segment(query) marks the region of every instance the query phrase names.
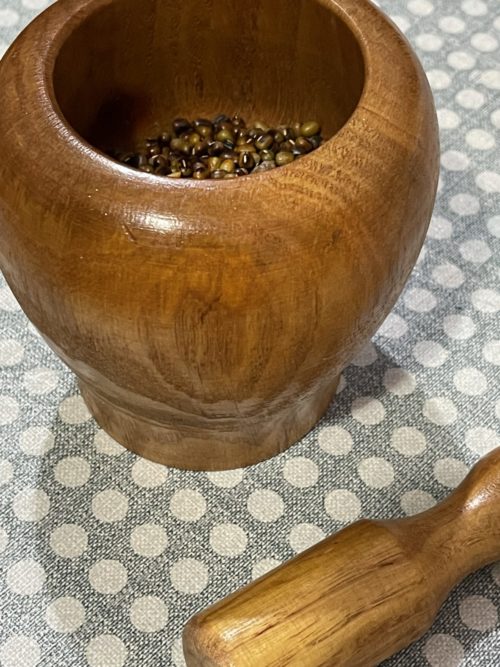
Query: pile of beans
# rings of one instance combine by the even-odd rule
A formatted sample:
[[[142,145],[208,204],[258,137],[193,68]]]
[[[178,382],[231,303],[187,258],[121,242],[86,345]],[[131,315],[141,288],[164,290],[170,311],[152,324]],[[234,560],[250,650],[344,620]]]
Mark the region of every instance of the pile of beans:
[[[192,121],[182,118],[174,119],[171,132],[165,132],[154,138],[149,138],[134,152],[110,152],[111,156],[122,163],[145,172],[172,178],[217,179],[229,179],[265,171],[288,164],[319,147],[323,142],[320,124],[313,120],[272,128],[259,120],[248,126],[238,114],[231,118],[225,115],[219,115],[212,120],[201,118]]]

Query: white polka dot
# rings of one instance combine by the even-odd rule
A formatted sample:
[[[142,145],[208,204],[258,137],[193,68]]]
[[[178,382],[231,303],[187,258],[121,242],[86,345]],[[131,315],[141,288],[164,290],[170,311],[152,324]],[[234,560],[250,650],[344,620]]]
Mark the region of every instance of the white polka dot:
[[[34,456],[42,456],[52,449],[54,445],[54,435],[47,427],[31,427],[21,433],[19,440],[19,444],[21,448],[26,454]]]
[[[432,3],[428,0],[411,0],[408,3],[408,7],[409,11],[418,16],[428,16],[434,11],[434,7]]]
[[[451,237],[453,229],[451,222],[445,218],[438,216],[433,216],[431,220],[427,234],[431,238],[439,240],[446,239]]]
[[[322,429],[319,434],[318,439],[319,445],[326,453],[336,456],[342,456],[346,455],[351,451],[353,444],[352,436],[350,434],[347,430],[339,426],[330,426]]]
[[[468,109],[472,109],[476,110],[482,107],[486,103],[486,98],[484,94],[480,92],[473,89],[463,89],[457,93],[455,98],[458,104],[464,108]],[[468,157],[466,162],[469,163]]]
[[[104,634],[91,639],[86,648],[85,654],[89,667],[123,667],[127,659],[128,651],[124,642],[114,635],[108,634]]]
[[[19,520],[29,522],[36,522],[40,521],[48,514],[50,507],[50,499],[46,492],[40,489],[34,488],[26,488],[16,494],[13,500],[12,505],[14,513]]]
[[[500,445],[500,437],[494,430],[486,427],[476,427],[468,430],[465,435],[465,442],[468,448],[478,455],[483,456],[491,451]]]
[[[12,27],[16,25],[19,21],[19,13],[9,8],[5,9],[0,9],[0,27],[4,28]]]
[[[451,79],[450,75],[446,72],[442,70],[438,69],[434,69],[427,72],[427,77],[430,84],[433,90],[443,90],[449,87],[451,83]]]
[[[471,295],[471,300],[474,307],[478,310],[484,313],[496,313],[500,308],[500,293],[495,290],[488,288],[484,289],[479,289],[474,291]]]
[[[444,32],[451,34],[458,34],[464,31],[466,26],[465,22],[461,19],[457,17],[452,15],[453,16],[446,16],[441,18],[438,23],[440,29]]]
[[[231,470],[212,472],[207,473],[207,476],[211,483],[220,488],[233,488],[240,484],[244,477],[244,471],[241,469],[234,469],[236,470]]]
[[[360,367],[364,367],[368,366],[372,364],[376,361],[378,357],[377,352],[374,346],[371,342],[368,342],[358,353],[354,358],[351,363],[356,366]]]
[[[426,400],[423,407],[423,415],[430,421],[438,425],[449,425],[456,421],[458,414],[456,407],[451,399],[444,397],[435,397]]]
[[[424,51],[429,52],[434,52],[440,50],[443,45],[443,39],[439,36],[435,34],[427,33],[421,33],[416,36],[415,41],[418,47]]]
[[[72,457],[66,457],[58,462],[54,469],[54,475],[56,480],[63,486],[73,488],[80,487],[86,484],[90,476],[90,466],[87,460],[81,457],[76,456]]]
[[[313,486],[318,482],[319,472],[317,464],[312,460],[305,457],[295,457],[286,461],[284,468],[284,477],[291,485],[300,488],[304,488]]]
[[[500,109],[496,109],[490,114],[490,118],[491,122],[496,128],[500,129]]]
[[[455,488],[461,483],[466,476],[468,472],[467,466],[462,461],[451,458],[444,458],[436,462],[434,466],[434,475],[437,481],[448,488]]]
[[[436,266],[432,272],[432,276],[435,281],[443,287],[451,289],[455,289],[461,286],[465,280],[462,270],[455,265],[448,262],[443,264]]]
[[[71,633],[76,631],[85,621],[85,608],[79,600],[73,597],[61,597],[51,602],[47,608],[45,617],[48,625],[55,631],[61,633]]]
[[[480,209],[480,205],[479,201],[475,196],[465,193],[461,193],[452,197],[449,202],[450,209],[459,215],[473,215],[478,213]]]
[[[131,475],[134,482],[139,486],[145,488],[154,488],[164,484],[168,475],[168,469],[164,466],[160,464],[152,462],[146,459],[138,458],[132,466]]]
[[[476,176],[476,183],[480,189],[488,193],[496,193],[500,192],[500,174],[496,172],[490,171],[484,171]]]
[[[405,305],[410,309],[416,312],[428,312],[436,307],[437,301],[434,295],[429,290],[418,288],[413,288],[406,291],[404,298]]]
[[[6,576],[6,580],[8,588],[15,593],[22,596],[29,596],[34,595],[40,591],[43,587],[46,579],[46,574],[44,568],[36,561],[30,558],[26,558],[17,562],[8,569]]]
[[[358,467],[358,474],[367,486],[378,489],[388,487],[394,480],[394,470],[389,461],[379,457],[370,457],[361,461]]]
[[[490,363],[495,365],[500,366],[500,340],[490,340],[484,345],[483,350],[483,356],[486,361]]]
[[[417,362],[418,362],[423,366],[427,368],[433,368],[438,367],[445,363],[449,356],[449,352],[441,345],[433,341],[427,340],[429,341],[421,341],[414,346],[413,350],[413,354]]]
[[[0,662],[3,667],[35,667],[41,662],[41,651],[39,646],[35,639],[31,637],[17,634],[9,637],[0,647]]]
[[[53,0],[22,0],[22,4],[29,9],[42,9],[46,7]]]
[[[50,546],[55,554],[63,558],[76,558],[83,554],[87,549],[88,545],[88,537],[84,528],[80,525],[67,523],[60,525],[53,530],[50,536]]]
[[[15,312],[21,309],[19,304],[9,287],[5,286],[6,287],[0,288],[0,309],[9,312]]]
[[[295,553],[301,552],[311,547],[326,537],[323,530],[314,524],[306,523],[301,523],[293,526],[289,535],[289,542],[291,547]]]
[[[3,553],[6,549],[8,545],[9,541],[9,536],[6,530],[5,529],[0,527],[0,553]]]
[[[14,472],[12,463],[8,460],[4,459],[0,459],[0,486],[4,485],[8,483],[12,480]]]
[[[443,323],[443,328],[447,336],[456,340],[466,340],[473,336],[476,330],[476,326],[473,320],[469,316],[461,315],[449,315],[444,318]]]
[[[247,503],[247,508],[251,515],[259,521],[268,522],[276,521],[283,513],[284,509],[284,505],[282,497],[274,491],[267,489],[257,490],[250,494]]]
[[[273,558],[265,558],[253,564],[252,569],[252,579],[254,580],[259,578],[278,567],[282,562],[278,560]]]
[[[13,422],[18,418],[19,414],[19,406],[17,401],[13,397],[5,395],[0,395],[0,425],[5,425],[9,424]]]
[[[161,598],[154,596],[144,596],[135,599],[132,603],[130,609],[130,620],[135,627],[142,632],[147,633],[155,633],[165,628],[168,618],[168,609],[166,604]]]
[[[369,396],[362,396],[353,400],[351,408],[351,411],[353,418],[365,425],[374,425],[380,423],[385,418],[385,409],[383,405],[380,401]]]
[[[7,367],[11,367],[21,362],[24,356],[25,349],[16,339],[0,339],[0,366]]]
[[[461,152],[453,150],[450,150],[442,154],[441,159],[441,163],[446,170],[455,171],[463,171],[467,169],[470,163],[469,157],[465,154]]]
[[[89,570],[89,580],[92,587],[98,592],[102,594],[116,594],[126,586],[128,577],[126,569],[119,560],[104,559],[95,563]]]
[[[463,11],[467,14],[471,16],[482,16],[486,14],[488,10],[486,4],[481,0],[464,0],[461,5]]]
[[[494,629],[498,622],[498,612],[496,607],[491,600],[483,596],[477,595],[471,595],[460,601],[459,608],[460,617],[463,623],[471,629],[483,632]]]
[[[495,583],[499,586],[500,586],[500,562],[494,566],[492,573],[493,579]]]
[[[490,133],[483,129],[475,128],[466,133],[466,141],[468,145],[475,149],[480,150],[488,150],[494,147],[496,142],[494,136]]]
[[[471,396],[478,396],[484,394],[487,390],[488,386],[487,381],[483,373],[477,369],[472,367],[467,367],[456,371],[452,379],[457,390],[464,394]]]
[[[390,313],[385,320],[379,329],[377,334],[389,339],[397,339],[405,335],[408,330],[408,326],[405,320],[400,316],[395,313]]]
[[[383,383],[386,389],[391,393],[398,396],[405,396],[410,394],[416,389],[416,381],[414,376],[403,368],[390,368],[385,373],[383,379]]]
[[[23,379],[25,389],[32,395],[43,395],[51,392],[58,386],[59,376],[58,372],[52,369],[39,367],[26,372]]]
[[[460,118],[457,113],[449,109],[445,108],[441,108],[437,110],[437,114],[438,122],[440,129],[445,130],[450,130],[455,129],[459,126],[461,122]]]
[[[431,667],[459,667],[463,664],[464,654],[462,646],[457,639],[449,635],[443,634],[437,634],[431,636],[424,645],[423,652],[426,659]]]
[[[150,523],[139,525],[134,527],[131,533],[130,540],[132,549],[138,554],[142,556],[151,558],[156,557],[165,551],[168,541],[165,529],[160,525]]]
[[[487,221],[487,227],[490,234],[498,238],[500,238],[500,215],[498,216],[494,216]]]
[[[346,523],[354,520],[359,517],[361,510],[361,503],[358,497],[352,492],[346,489],[337,489],[328,493],[325,497],[325,510],[328,515],[337,521]]]
[[[174,588],[183,593],[190,594],[197,594],[203,591],[206,587],[208,583],[208,570],[206,565],[202,562],[193,558],[185,558],[174,563],[170,570],[170,576],[171,582]]]
[[[65,423],[74,425],[83,423],[89,420],[91,416],[81,396],[75,395],[67,398],[62,401],[59,407],[59,415],[62,421]]]
[[[449,54],[447,58],[447,62],[449,66],[456,70],[461,71],[469,70],[473,68],[476,62],[476,58],[471,54],[467,52],[463,51],[454,51]]]
[[[477,50],[481,52],[492,52],[496,50],[499,45],[498,40],[494,36],[487,33],[475,33],[471,38],[471,45]]]
[[[241,555],[246,549],[248,541],[247,533],[238,525],[229,523],[215,525],[211,530],[209,541],[212,549],[222,556],[229,557],[233,557]]]
[[[404,493],[401,497],[400,504],[403,511],[407,516],[412,516],[421,512],[423,512],[433,507],[436,503],[436,502],[432,495],[422,490],[413,490]]]
[[[405,17],[397,15],[397,16],[392,15],[391,18],[392,20],[403,33],[405,33],[408,29],[410,27],[410,23]]]
[[[182,489],[175,492],[172,497],[170,503],[170,510],[175,517],[183,521],[189,522],[198,521],[205,513],[207,508],[205,499],[199,491],[191,489]]]
[[[480,82],[485,86],[490,89],[495,90],[500,90],[500,70],[496,69],[490,69],[482,72],[480,78]]]
[[[171,655],[173,663],[177,667],[186,667],[186,663],[184,657],[182,640],[182,636],[176,639],[173,644]]]
[[[108,523],[119,521],[124,519],[128,511],[128,498],[121,492],[114,490],[107,490],[96,493],[92,500],[92,511],[95,517],[101,521]]]
[[[422,454],[426,450],[427,444],[425,435],[415,427],[409,427],[405,426],[395,428],[391,437],[391,445],[400,453],[406,456],[414,456]]]
[[[117,442],[108,434],[103,430],[99,430],[96,434],[94,438],[94,444],[97,452],[107,455],[112,456],[118,456],[122,454],[127,451],[126,448],[121,445]]]
[[[482,240],[473,239],[460,243],[459,250],[463,258],[467,261],[477,264],[482,264],[490,258],[492,253],[486,242]]]

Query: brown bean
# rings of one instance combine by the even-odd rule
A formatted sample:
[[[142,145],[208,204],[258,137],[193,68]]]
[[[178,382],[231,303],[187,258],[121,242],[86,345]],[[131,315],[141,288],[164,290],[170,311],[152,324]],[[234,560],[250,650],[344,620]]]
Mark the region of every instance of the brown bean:
[[[310,137],[319,134],[321,128],[317,121],[307,121],[302,124],[300,130],[300,134],[305,137]]]
[[[187,119],[183,118],[177,118],[172,122],[172,127],[176,136],[178,136],[190,129],[191,129],[191,125]]]
[[[282,166],[290,163],[294,161],[294,157],[293,153],[286,151],[280,151],[276,156],[275,161],[277,166]]]

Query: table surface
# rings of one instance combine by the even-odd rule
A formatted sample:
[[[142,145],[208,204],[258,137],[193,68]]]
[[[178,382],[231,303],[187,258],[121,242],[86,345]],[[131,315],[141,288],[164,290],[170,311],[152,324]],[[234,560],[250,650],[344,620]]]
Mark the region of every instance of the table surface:
[[[360,516],[393,517],[420,512],[446,496],[479,457],[499,444],[500,286],[499,250],[500,246],[500,6],[498,0],[383,0],[380,4],[406,34],[422,60],[436,97],[442,145],[441,183],[434,214],[421,257],[400,300],[371,343],[345,371],[336,401],[315,429],[283,455],[247,469],[214,474],[181,472],[149,463],[124,450],[99,429],[84,407],[72,374],[58,361],[29,323],[0,276],[0,663],[2,667],[62,666],[119,667],[183,666],[180,634],[184,623],[193,613]],[[489,667],[500,664],[500,567],[499,563],[470,576],[451,595],[432,628],[419,642],[384,664],[388,666]],[[19,32],[47,4],[45,0],[0,0],[0,56]]]

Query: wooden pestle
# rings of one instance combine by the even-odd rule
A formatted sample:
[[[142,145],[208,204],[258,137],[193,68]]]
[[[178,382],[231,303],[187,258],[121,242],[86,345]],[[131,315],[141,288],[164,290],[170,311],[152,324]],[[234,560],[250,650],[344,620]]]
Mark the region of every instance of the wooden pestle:
[[[322,541],[293,559],[193,617],[184,628],[184,651],[188,667],[276,667],[280,666],[313,667],[327,666],[368,667],[375,665],[407,646],[427,631],[450,590],[469,573],[500,558],[500,447],[480,461],[461,484],[446,500],[429,510],[415,516],[398,520],[361,520]]]

